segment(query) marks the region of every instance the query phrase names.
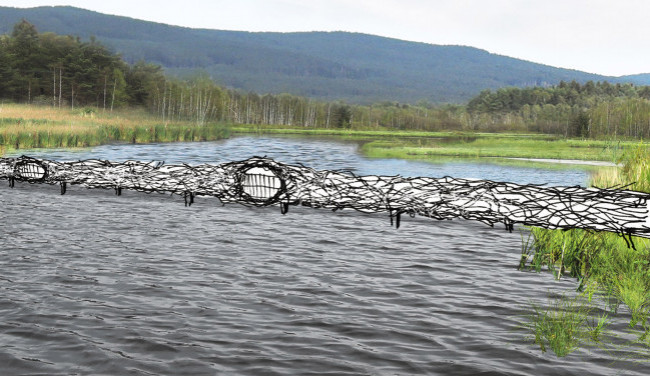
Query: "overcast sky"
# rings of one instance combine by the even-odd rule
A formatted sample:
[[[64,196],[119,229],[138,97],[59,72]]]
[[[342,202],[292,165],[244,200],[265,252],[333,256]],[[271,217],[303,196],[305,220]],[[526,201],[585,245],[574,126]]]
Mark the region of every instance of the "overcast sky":
[[[56,1],[22,0],[0,0],[0,6],[27,7],[47,5],[70,5],[105,13],[189,27],[229,30],[262,31],[353,31],[434,44],[453,44],[477,47],[495,53],[559,67],[613,76],[650,72],[650,1],[646,0],[172,0],[78,0]]]

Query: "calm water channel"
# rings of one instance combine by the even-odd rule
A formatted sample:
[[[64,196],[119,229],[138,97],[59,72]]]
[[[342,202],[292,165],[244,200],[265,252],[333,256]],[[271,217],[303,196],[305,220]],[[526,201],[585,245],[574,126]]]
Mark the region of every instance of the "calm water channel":
[[[467,221],[437,221],[421,218],[405,218],[399,231],[391,227],[386,216],[292,207],[284,217],[277,208],[248,208],[236,205],[221,206],[216,199],[200,198],[187,209],[181,197],[127,192],[117,198],[112,191],[70,187],[63,197],[56,186],[17,184],[15,189],[0,185],[0,374],[5,375],[570,375],[614,374],[645,375],[650,369],[647,364],[618,360],[629,353],[613,354],[595,349],[580,350],[562,360],[529,344],[519,327],[532,302],[545,303],[549,294],[570,293],[577,287],[573,279],[554,280],[551,275],[517,271],[522,234]],[[393,160],[369,160],[357,154],[357,144],[323,140],[261,137],[240,137],[220,142],[141,145],[109,145],[81,151],[43,151],[29,155],[64,160],[95,158],[118,160],[163,160],[169,163],[218,163],[265,155],[289,163],[299,163],[319,169],[347,169],[356,173],[413,176],[449,176],[556,185],[584,185],[588,175],[582,170],[546,170],[461,162],[441,164]]]

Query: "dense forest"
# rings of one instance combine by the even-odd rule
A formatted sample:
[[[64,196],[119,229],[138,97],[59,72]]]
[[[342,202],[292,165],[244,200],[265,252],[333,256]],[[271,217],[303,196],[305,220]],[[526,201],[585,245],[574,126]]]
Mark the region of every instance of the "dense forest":
[[[528,131],[557,134],[569,137],[602,138],[648,138],[650,134],[650,86],[637,86],[630,84],[611,84],[607,82],[588,82],[582,85],[572,80],[572,82],[561,82],[555,86],[547,88],[505,88],[494,91],[485,90],[467,104],[466,111],[471,122],[470,128],[495,130],[519,128]]]
[[[106,109],[127,104],[134,105],[145,105],[150,90],[157,84],[165,81],[160,67],[144,63],[138,63],[130,66],[123,61],[120,56],[111,52],[92,37],[89,42],[83,42],[78,38],[70,36],[62,36],[51,33],[38,33],[35,26],[24,20],[15,25],[11,34],[0,36],[0,98],[36,104],[50,104],[57,107],[68,106],[72,107],[90,105]]]
[[[583,84],[572,81],[549,87],[507,88],[483,91],[464,105],[435,105],[422,101],[415,104],[384,102],[371,105],[357,105],[340,102],[327,102],[289,94],[260,94],[230,89],[217,85],[206,73],[184,81],[166,76],[160,66],[141,61],[130,65],[94,38],[84,41],[77,37],[38,32],[35,26],[24,20],[15,25],[11,33],[0,37],[0,99],[11,101],[69,108],[88,106],[107,112],[122,106],[141,106],[158,116],[162,122],[190,120],[199,125],[214,121],[241,124],[272,124],[311,127],[327,127],[384,128],[434,131],[443,130],[542,132],[569,137],[602,138],[650,138],[650,87],[589,81]]]

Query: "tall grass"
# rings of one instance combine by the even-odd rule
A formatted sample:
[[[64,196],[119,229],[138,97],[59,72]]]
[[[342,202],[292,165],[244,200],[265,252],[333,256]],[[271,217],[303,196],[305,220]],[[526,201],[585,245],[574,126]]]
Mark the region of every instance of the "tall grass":
[[[521,269],[545,270],[552,271],[558,279],[567,274],[579,280],[578,290],[591,301],[595,295],[606,303],[611,314],[624,314],[629,320],[629,327],[635,331],[646,347],[650,347],[646,340],[650,331],[650,239],[635,237],[631,238],[634,248],[625,239],[614,233],[598,232],[576,229],[566,231],[531,228],[532,242],[526,242],[522,248]],[[650,193],[650,149],[641,145],[629,151],[620,159],[624,166],[618,169],[609,169],[593,177],[591,184],[600,187],[620,187]],[[531,323],[544,320],[541,316],[531,316]],[[539,331],[542,326],[528,325],[529,330]],[[558,351],[557,356],[565,356],[565,351]]]
[[[228,137],[230,129],[222,124],[215,123],[198,126],[192,122],[161,123],[158,119],[140,110],[129,109],[111,113],[92,109],[83,109],[74,111],[45,107],[22,105],[3,105],[0,109],[0,146],[7,149],[87,147],[113,142],[147,143],[156,142],[191,141],[203,141],[214,140]]]
[[[366,143],[363,147],[364,153],[371,157],[392,158],[427,158],[445,156],[449,156],[469,158],[491,157],[588,160],[612,162],[618,159],[621,149],[636,146],[631,142],[622,142],[615,147],[609,141],[560,139],[555,137],[541,136],[500,137],[497,133],[488,137],[478,134],[460,136],[454,135],[437,139],[412,140],[404,139],[386,141],[385,140]]]
[[[544,353],[550,348],[558,357],[564,357],[576,350],[582,345],[599,344],[609,323],[609,318],[607,314],[596,315],[594,307],[581,296],[570,297],[563,295],[555,299],[549,301],[548,305],[544,306],[532,303],[533,310],[525,327],[532,333],[531,339]]]

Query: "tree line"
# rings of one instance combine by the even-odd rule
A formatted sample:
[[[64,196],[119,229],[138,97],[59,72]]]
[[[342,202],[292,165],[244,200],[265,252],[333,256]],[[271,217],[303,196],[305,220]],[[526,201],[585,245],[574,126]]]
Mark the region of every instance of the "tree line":
[[[222,121],[238,124],[272,124],[294,126],[337,128],[369,128],[378,127],[403,130],[438,131],[444,130],[498,132],[504,131],[548,133],[568,137],[597,138],[650,138],[650,87],[618,84],[588,82],[582,85],[575,82],[565,83],[546,88],[508,88],[482,92],[466,105],[435,105],[425,102],[414,104],[403,104],[392,102],[377,103],[370,105],[352,105],[341,102],[323,102],[289,94],[263,95],[226,89],[215,84],[206,76],[188,81],[164,79],[150,96],[147,105],[149,110],[166,120],[191,119],[200,124],[206,121]]]
[[[166,76],[161,67],[141,61],[129,65],[117,54],[110,51],[94,38],[84,42],[76,37],[38,32],[35,26],[24,20],[16,24],[11,34],[0,36],[0,98],[11,101],[63,107],[88,106],[109,111],[122,106],[142,106],[165,122],[189,120],[201,125],[207,122],[222,122],[238,124],[259,124],[335,128],[381,128],[430,131],[448,130],[544,132],[568,137],[613,138],[650,138],[650,87],[602,82],[563,82],[551,87],[505,88],[494,91],[484,90],[465,105],[434,105],[423,101],[413,104],[386,102],[369,105],[353,105],[339,101],[327,102],[289,94],[261,94],[230,89],[218,85],[206,74],[183,80]]]
[[[82,42],[79,37],[57,35],[53,33],[39,33],[35,26],[24,20],[15,25],[11,34],[0,36],[0,98],[26,103],[47,104],[58,107],[93,106],[105,109],[110,109],[125,105],[144,105],[151,89],[165,80],[161,67],[142,62],[132,65],[125,64],[120,55],[111,52],[94,38],[87,42]]]
[[[350,105],[340,101],[330,102],[313,100],[305,97],[287,94],[267,94],[247,93],[218,86],[208,75],[199,75],[191,79],[183,80],[165,76],[161,67],[141,61],[129,66],[119,55],[111,52],[94,38],[86,42],[77,37],[38,32],[35,26],[25,19],[15,25],[11,34],[0,36],[0,98],[17,102],[63,107],[88,106],[109,110],[122,106],[142,106],[158,116],[164,121],[191,120],[200,125],[210,121],[236,123],[320,127],[383,127],[426,130],[459,129],[462,125],[456,120],[452,119],[449,112],[431,107],[413,106],[389,102],[367,106]]]
[[[494,130],[515,128],[528,131],[559,134],[567,137],[602,138],[608,137],[645,138],[650,137],[650,86],[637,86],[630,84],[612,84],[608,82],[588,82],[581,84],[574,81],[568,83],[563,81],[557,85],[545,88],[538,87],[528,88],[505,88],[494,91],[485,90],[468,102],[466,109],[470,121],[469,128]]]

